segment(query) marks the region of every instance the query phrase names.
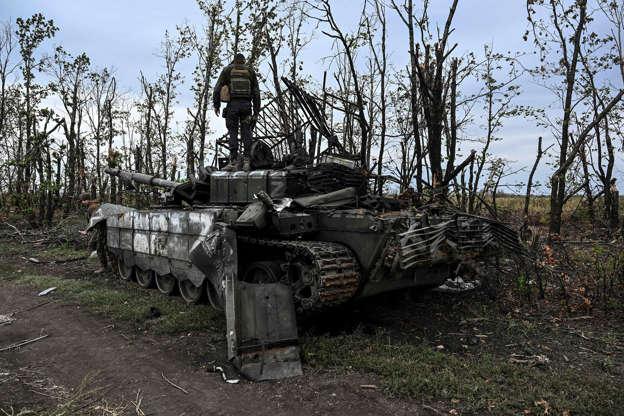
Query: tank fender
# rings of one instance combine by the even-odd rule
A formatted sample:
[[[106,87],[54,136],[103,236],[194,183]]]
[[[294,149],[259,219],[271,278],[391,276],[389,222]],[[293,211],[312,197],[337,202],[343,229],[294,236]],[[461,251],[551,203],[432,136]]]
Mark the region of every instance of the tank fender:
[[[237,276],[237,268],[238,266],[236,232],[227,226],[227,224],[216,222],[207,234],[202,233],[192,246],[189,252],[189,257],[192,263],[209,279],[216,291],[219,303],[224,304],[225,285],[226,280],[230,275]]]
[[[121,205],[116,204],[104,203],[97,209],[91,217],[86,231],[90,231],[98,224],[105,220],[109,217],[132,211],[136,211],[136,209]]]

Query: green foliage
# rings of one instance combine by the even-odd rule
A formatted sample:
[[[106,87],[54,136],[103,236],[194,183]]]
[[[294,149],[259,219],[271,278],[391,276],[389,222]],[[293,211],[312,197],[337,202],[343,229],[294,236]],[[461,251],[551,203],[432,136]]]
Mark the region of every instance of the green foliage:
[[[34,78],[33,69],[35,65],[34,52],[45,39],[53,37],[58,30],[52,19],[47,19],[39,12],[24,20],[21,17],[16,19],[18,40],[20,48],[20,53],[24,64],[22,72],[25,80],[30,81]]]
[[[522,294],[527,295],[530,293],[530,289],[529,280],[526,275],[527,274],[520,274],[517,278],[517,283],[518,289]]]

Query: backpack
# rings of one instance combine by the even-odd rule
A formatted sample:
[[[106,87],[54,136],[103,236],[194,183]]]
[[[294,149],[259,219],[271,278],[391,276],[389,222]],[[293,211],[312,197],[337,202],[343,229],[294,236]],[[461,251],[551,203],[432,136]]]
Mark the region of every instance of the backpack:
[[[235,65],[230,72],[230,85],[229,90],[231,98],[251,98],[252,94],[251,87],[251,73],[249,68],[243,65]]]

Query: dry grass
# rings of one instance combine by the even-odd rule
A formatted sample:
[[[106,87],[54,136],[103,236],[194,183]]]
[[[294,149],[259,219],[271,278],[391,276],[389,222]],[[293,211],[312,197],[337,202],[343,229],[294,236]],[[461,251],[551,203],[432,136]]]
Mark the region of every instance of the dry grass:
[[[0,408],[0,416],[118,416],[127,415],[146,416],[141,408],[143,398],[139,389],[136,400],[122,403],[114,403],[105,398],[111,386],[102,386],[102,382],[97,373],[87,374],[76,388],[69,390],[61,386],[54,385],[49,379],[42,379],[23,372],[15,375],[18,381],[41,397],[45,398],[46,402],[33,407],[16,408],[12,406],[5,408]]]

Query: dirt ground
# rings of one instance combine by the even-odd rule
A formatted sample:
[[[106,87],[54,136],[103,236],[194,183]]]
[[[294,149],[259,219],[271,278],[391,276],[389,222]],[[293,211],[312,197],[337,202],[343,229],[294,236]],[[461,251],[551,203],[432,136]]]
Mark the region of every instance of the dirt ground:
[[[624,340],[621,319],[596,314],[589,316],[560,317],[552,309],[493,302],[488,291],[465,295],[419,294],[400,294],[353,305],[303,323],[300,333],[303,342],[304,376],[276,382],[229,384],[208,369],[224,363],[224,339],[219,317],[214,318],[207,307],[191,307],[195,317],[211,323],[198,325],[182,320],[178,327],[167,327],[166,333],[149,326],[149,318],[132,316],[122,319],[93,307],[88,288],[105,284],[133,297],[134,285],[116,280],[112,274],[95,275],[96,262],[83,260],[54,264],[46,260],[87,255],[83,252],[0,242],[0,316],[13,314],[14,322],[0,326],[0,348],[47,334],[45,338],[16,349],[0,351],[0,415],[229,415],[328,415],[541,414],[558,414],[574,409],[566,414],[612,414],[623,402],[618,391],[624,376]],[[75,290],[83,301],[64,295],[61,290],[41,298],[36,293],[51,282],[81,283]],[[161,309],[172,303],[178,312],[186,310],[179,299],[166,299]],[[138,312],[161,298],[156,294],[143,299]]]

